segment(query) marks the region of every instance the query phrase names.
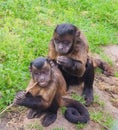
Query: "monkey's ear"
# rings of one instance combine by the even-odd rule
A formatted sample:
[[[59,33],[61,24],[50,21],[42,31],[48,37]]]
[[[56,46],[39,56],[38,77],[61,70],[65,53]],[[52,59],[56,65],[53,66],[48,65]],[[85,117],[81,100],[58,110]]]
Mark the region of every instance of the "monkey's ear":
[[[29,71],[32,72],[32,66],[33,62],[34,61],[30,62]]]
[[[76,37],[80,37],[80,32],[81,31],[77,30],[75,35]]]
[[[32,68],[33,67],[29,66],[29,72],[32,72]]]
[[[54,31],[55,33],[57,29],[58,25],[59,26],[58,23]]]

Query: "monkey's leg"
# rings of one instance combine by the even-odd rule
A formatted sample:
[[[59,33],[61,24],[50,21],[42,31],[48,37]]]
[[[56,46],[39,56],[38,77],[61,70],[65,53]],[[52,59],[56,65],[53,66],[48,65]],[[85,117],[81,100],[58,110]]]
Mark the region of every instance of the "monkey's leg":
[[[54,113],[48,113],[50,112],[46,113],[46,114],[43,119],[42,124],[45,128],[46,127],[53,123],[57,118],[57,112],[56,114]]]
[[[53,123],[57,118],[57,111],[59,107],[59,106],[56,100],[54,99],[50,107],[48,108],[47,112],[42,121],[42,125],[45,127],[46,127]]]
[[[84,83],[84,87],[82,95],[83,95],[86,101],[86,106],[88,106],[92,103],[94,98],[93,97],[93,89],[94,75],[94,68],[92,62],[91,63],[88,59],[86,66],[86,70],[85,73],[83,77]]]

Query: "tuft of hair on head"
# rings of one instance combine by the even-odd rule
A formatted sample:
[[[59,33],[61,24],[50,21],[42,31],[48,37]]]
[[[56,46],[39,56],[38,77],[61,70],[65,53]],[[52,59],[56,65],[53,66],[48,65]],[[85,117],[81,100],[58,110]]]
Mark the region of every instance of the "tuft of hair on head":
[[[46,60],[48,59],[43,57],[39,57],[37,58],[30,63],[30,67],[32,67],[32,65],[36,67],[37,69],[41,68],[44,64],[44,62],[48,61]]]
[[[56,30],[55,28],[55,32],[61,36],[62,35],[71,34],[69,35],[74,35],[76,33],[77,29],[77,27],[71,24],[67,23],[65,23],[57,25]]]

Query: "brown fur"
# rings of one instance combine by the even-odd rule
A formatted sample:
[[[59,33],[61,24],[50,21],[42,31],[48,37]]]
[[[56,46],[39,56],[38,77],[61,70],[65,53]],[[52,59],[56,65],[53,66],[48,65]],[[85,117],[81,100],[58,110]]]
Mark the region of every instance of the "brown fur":
[[[76,60],[77,60],[81,61],[82,65],[81,72],[79,72],[81,76],[82,75],[83,75],[85,71],[85,68],[87,60],[88,54],[87,56],[88,52],[88,43],[83,33],[78,29],[78,30],[80,34],[80,36],[76,36],[74,46],[72,52],[71,52],[65,56]],[[62,56],[56,52],[54,45],[54,37],[50,42],[49,46],[49,50],[48,57],[53,60],[56,60],[58,56]],[[55,36],[55,33],[54,34]]]
[[[73,123],[77,123],[80,122],[85,123],[90,119],[88,111],[82,104],[77,101],[70,99],[64,98],[66,94],[66,83],[63,77],[61,72],[54,63],[53,61],[47,61],[48,59],[44,62],[43,66],[41,69],[47,69],[48,66],[48,70],[47,71],[51,73],[47,74],[49,79],[50,79],[47,85],[42,85],[41,87],[40,80],[41,82],[40,78],[41,74],[38,78],[34,78],[38,74],[40,74],[40,68],[38,69],[37,67],[37,71],[31,64],[32,79],[31,79],[29,84],[25,91],[21,91],[17,93],[16,98],[15,96],[14,104],[29,107],[27,108],[31,108],[27,116],[29,118],[39,117],[44,113],[42,112],[47,112],[42,121],[42,125],[44,126],[48,126],[54,122],[56,120],[57,116],[57,111],[60,106],[64,106],[67,107],[67,110],[66,110],[64,115],[67,120]],[[39,60],[43,62],[43,59],[41,59]],[[78,114],[76,115],[72,114],[74,113]],[[45,64],[46,66],[44,67],[46,68],[43,68]],[[38,80],[36,81],[34,81],[34,79]],[[45,62],[48,63],[46,65],[45,63]],[[34,68],[35,70],[35,71],[33,70]],[[38,72],[39,71],[39,73],[35,73]],[[50,65],[50,69],[49,67]]]
[[[51,104],[54,98],[56,98],[56,100],[60,105],[61,103],[61,97],[65,95],[66,93],[66,84],[64,79],[60,71],[54,66],[53,65],[52,79],[51,84],[50,82],[49,86],[45,87],[41,87],[38,85],[36,85],[32,88],[31,86],[35,83],[33,79],[31,79],[29,84],[27,88],[26,89],[27,92],[29,92],[34,96],[41,96],[43,98],[44,102],[47,102],[48,104],[49,105],[45,104],[46,106],[44,107],[48,108]]]
[[[73,43],[74,45],[72,50],[73,51],[68,54],[63,56],[65,56],[71,58],[75,60],[77,60],[81,61],[82,65],[81,69],[81,73],[79,69],[79,74],[81,77],[84,73],[86,68],[85,68],[87,60],[87,59],[91,60],[91,61],[93,64],[94,68],[97,68],[98,67],[103,70],[103,73],[107,76],[109,76],[114,75],[110,65],[107,65],[109,64],[105,62],[100,59],[97,59],[89,56],[88,52],[89,52],[88,42],[86,38],[82,32],[83,31],[80,31],[79,29],[76,31],[80,33],[80,35],[76,35],[75,38],[75,42]],[[52,40],[50,42],[49,46],[48,57],[53,60],[56,60],[58,56],[62,56],[56,52],[54,44],[54,39],[55,39],[57,34],[54,32]]]

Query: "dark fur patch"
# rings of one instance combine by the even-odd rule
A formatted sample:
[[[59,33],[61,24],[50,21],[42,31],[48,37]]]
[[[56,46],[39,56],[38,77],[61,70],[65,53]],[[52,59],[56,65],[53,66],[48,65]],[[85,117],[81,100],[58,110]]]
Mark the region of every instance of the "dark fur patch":
[[[73,123],[78,123],[80,114],[79,113],[76,109],[72,107],[68,107],[64,114],[65,118],[69,121]]]
[[[56,29],[55,30],[56,33],[60,35],[71,34],[69,35],[74,35],[76,32],[76,27],[74,25],[65,23],[63,24],[57,25]]]
[[[36,59],[30,63],[30,67],[34,66],[38,69],[42,67],[44,64],[44,63],[47,59],[48,58],[40,57]]]
[[[72,99],[70,99],[64,98],[65,102],[69,105],[65,105],[67,106],[67,110],[66,110],[64,115],[67,120],[73,123],[79,123],[77,122],[83,123],[87,123],[88,122],[90,118],[89,113],[86,107],[77,101],[76,101]]]
[[[42,123],[43,126],[46,127],[53,123],[57,118],[57,114],[51,113],[47,113],[44,117]]]
[[[89,60],[87,60],[86,69],[85,73],[83,77],[84,81],[84,86],[82,94],[84,96],[86,103],[85,105],[88,106],[92,103],[94,99],[93,96],[93,89],[94,75],[94,68],[92,63],[89,63]]]

